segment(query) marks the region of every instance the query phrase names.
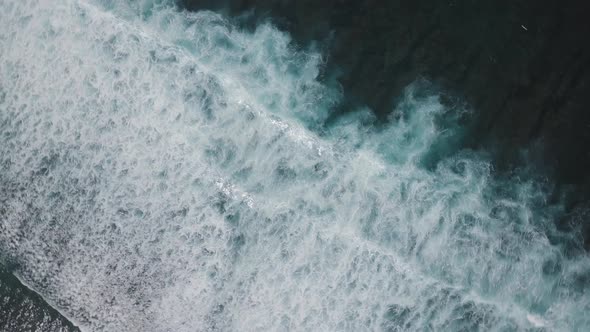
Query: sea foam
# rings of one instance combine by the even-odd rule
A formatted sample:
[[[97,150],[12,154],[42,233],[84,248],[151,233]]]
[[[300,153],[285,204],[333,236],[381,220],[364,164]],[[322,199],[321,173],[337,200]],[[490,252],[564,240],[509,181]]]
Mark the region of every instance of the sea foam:
[[[165,1],[3,0],[0,7],[0,250],[18,266],[17,275],[85,331],[328,330],[515,330],[522,329],[579,330],[590,327],[588,287],[590,264],[587,255],[569,255],[567,249],[576,239],[555,229],[553,219],[560,207],[546,206],[543,187],[534,181],[495,179],[489,162],[479,153],[463,150],[432,162],[430,156],[462,128],[440,125],[439,118],[453,116],[434,96],[422,96],[411,86],[386,127],[371,125],[370,112],[359,110],[325,125],[341,91],[318,81],[322,54],[293,46],[288,35],[265,23],[248,33],[215,12],[184,13]]]

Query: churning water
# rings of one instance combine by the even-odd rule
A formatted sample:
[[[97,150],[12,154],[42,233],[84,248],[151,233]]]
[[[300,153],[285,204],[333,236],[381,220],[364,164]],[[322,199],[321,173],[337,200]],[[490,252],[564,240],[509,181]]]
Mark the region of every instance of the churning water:
[[[495,179],[487,159],[475,152],[441,153],[461,135],[461,127],[448,120],[456,116],[436,99],[410,87],[387,127],[372,125],[370,113],[360,110],[324,124],[341,93],[318,82],[321,54],[292,49],[289,36],[266,24],[251,32],[241,31],[213,12],[185,13],[161,1],[67,0],[1,0],[0,5],[0,248],[3,257],[17,265],[16,275],[85,331],[317,330],[582,330],[590,327],[590,261],[586,255],[568,253],[577,240],[574,235],[561,233],[554,226],[560,206],[547,206],[542,186],[533,181]]]

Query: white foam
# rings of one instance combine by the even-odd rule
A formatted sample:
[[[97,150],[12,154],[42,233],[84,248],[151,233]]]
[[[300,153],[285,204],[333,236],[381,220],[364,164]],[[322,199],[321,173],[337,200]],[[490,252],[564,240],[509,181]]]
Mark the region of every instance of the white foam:
[[[18,275],[85,330],[203,331],[208,330],[433,330],[527,328],[539,321],[558,331],[588,326],[589,300],[579,282],[590,266],[587,258],[568,258],[544,234],[552,231],[550,215],[535,205],[541,195],[533,183],[512,183],[508,194],[498,195],[487,163],[471,152],[444,159],[433,171],[420,166],[421,159],[444,134],[434,119],[446,111],[435,98],[416,98],[410,90],[402,107],[402,118],[384,130],[359,126],[356,120],[343,121],[321,136],[313,130],[327,117],[338,92],[317,82],[320,55],[292,50],[287,35],[265,24],[252,33],[241,32],[214,12],[184,13],[163,3],[64,0],[60,2],[4,0],[0,5],[0,180],[1,248],[22,265]]]

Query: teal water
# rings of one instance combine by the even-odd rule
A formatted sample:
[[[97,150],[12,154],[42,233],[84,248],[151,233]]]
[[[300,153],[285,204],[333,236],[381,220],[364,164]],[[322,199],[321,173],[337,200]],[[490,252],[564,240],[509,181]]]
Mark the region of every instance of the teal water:
[[[359,109],[326,124],[341,94],[337,86],[324,85],[318,78],[324,58],[313,50],[293,48],[288,35],[267,24],[245,33],[215,12],[184,13],[165,1],[64,0],[60,2],[5,0],[0,5],[0,251],[18,266],[14,273],[84,331],[328,330],[407,330],[582,331],[588,328],[590,261],[580,248],[578,234],[560,232],[554,225],[563,208],[547,204],[546,185],[525,172],[509,179],[496,177],[484,153],[454,148],[463,137],[458,111],[443,106],[435,94],[422,92],[420,83],[409,86],[388,125],[376,124],[369,110]]]

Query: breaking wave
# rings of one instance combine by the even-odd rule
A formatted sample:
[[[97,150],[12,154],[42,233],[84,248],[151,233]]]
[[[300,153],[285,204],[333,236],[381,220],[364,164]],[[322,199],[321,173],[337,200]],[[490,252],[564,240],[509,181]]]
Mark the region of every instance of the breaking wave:
[[[419,84],[410,86],[388,125],[377,125],[368,110],[357,110],[326,124],[341,91],[320,82],[321,53],[293,47],[288,35],[265,23],[250,32],[242,31],[220,15],[210,12],[187,13],[164,1],[4,0],[0,7],[0,250],[5,259],[15,262],[17,275],[81,328],[88,331],[327,330],[580,330],[590,327],[590,262],[587,255],[570,254],[580,238],[556,229],[554,220],[562,208],[547,204],[544,185],[533,180],[496,178],[484,154],[471,151],[444,153],[461,135],[461,126],[451,120],[457,112],[443,106],[435,95],[421,93]]]

